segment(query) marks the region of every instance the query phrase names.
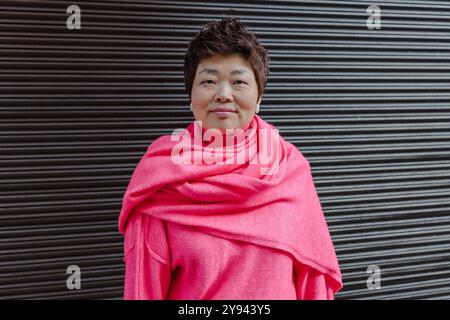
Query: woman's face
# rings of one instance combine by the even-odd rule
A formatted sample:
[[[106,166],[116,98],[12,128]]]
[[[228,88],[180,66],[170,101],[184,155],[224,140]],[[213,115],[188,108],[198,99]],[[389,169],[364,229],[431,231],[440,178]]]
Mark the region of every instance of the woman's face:
[[[214,128],[221,130],[223,133],[227,129],[231,129],[244,128],[248,126],[254,115],[257,103],[260,103],[260,97],[258,100],[258,89],[255,76],[251,66],[241,55],[236,53],[228,56],[216,54],[210,58],[202,60],[198,65],[191,93],[191,100],[194,116],[197,121],[202,121],[202,125],[205,129]]]

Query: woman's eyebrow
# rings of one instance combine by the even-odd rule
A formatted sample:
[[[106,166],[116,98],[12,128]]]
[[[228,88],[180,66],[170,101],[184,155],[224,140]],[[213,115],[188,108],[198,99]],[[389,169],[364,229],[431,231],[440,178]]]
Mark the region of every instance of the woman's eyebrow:
[[[200,75],[202,73],[212,74],[216,74],[220,73],[216,70],[214,69],[206,68],[204,69],[197,74]],[[231,75],[238,74],[240,74],[249,73],[249,72],[243,69],[236,69],[231,72]]]
[[[240,74],[249,73],[249,72],[243,69],[238,69],[231,72],[232,76],[234,74]]]

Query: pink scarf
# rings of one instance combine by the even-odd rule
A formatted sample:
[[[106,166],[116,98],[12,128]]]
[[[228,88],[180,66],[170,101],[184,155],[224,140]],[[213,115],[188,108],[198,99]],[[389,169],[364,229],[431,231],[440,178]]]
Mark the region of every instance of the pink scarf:
[[[125,235],[127,219],[133,211],[151,215],[162,220],[196,227],[203,231],[220,237],[243,241],[284,251],[299,262],[314,268],[326,275],[330,286],[336,293],[342,286],[341,274],[329,232],[313,182],[309,162],[296,147],[282,138],[274,127],[256,115],[244,130],[245,138],[230,146],[209,148],[202,137],[205,132],[195,121],[175,136],[166,135],[158,138],[150,145],[134,171],[125,194],[119,220],[119,231]],[[223,134],[216,142],[225,142],[229,134]]]

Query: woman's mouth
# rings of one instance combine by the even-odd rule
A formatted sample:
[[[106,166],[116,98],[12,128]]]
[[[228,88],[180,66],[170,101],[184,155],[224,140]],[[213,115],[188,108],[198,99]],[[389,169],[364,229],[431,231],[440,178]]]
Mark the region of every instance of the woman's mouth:
[[[216,110],[218,111],[213,111],[213,112],[216,116],[223,117],[228,117],[237,112],[231,111],[224,111]]]
[[[237,112],[230,108],[217,108],[211,111],[211,112],[217,116],[223,118],[229,117]]]

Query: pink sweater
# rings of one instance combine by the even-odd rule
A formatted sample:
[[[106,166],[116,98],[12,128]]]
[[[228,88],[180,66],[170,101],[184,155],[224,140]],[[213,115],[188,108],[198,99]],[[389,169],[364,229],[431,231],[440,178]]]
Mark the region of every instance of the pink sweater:
[[[126,265],[124,299],[161,299],[176,300],[180,299],[207,300],[239,299],[246,300],[260,300],[333,299],[333,290],[328,287],[325,275],[316,270],[305,265],[301,265],[286,252],[245,242],[218,237],[198,228],[161,220],[149,215],[134,213],[130,218],[125,237],[125,257]]]

